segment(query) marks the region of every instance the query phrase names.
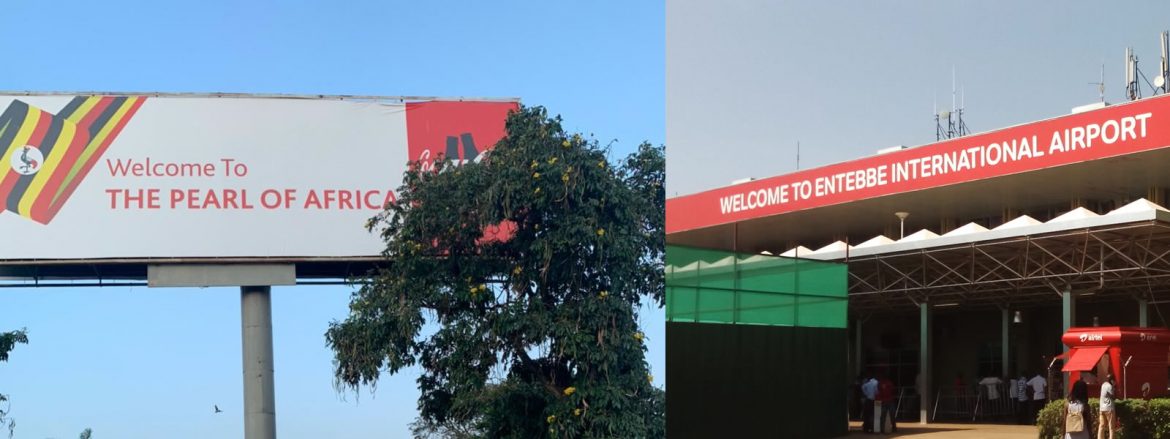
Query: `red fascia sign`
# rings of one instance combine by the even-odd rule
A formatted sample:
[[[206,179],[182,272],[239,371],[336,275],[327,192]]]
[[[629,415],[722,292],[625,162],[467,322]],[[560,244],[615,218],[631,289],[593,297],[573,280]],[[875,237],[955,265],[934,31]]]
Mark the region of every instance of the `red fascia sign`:
[[[726,187],[667,200],[666,232],[670,234],[751,219],[895,194],[933,188],[1157,149],[1170,146],[1170,125],[1164,119],[1170,118],[1170,98],[1155,97],[1147,99],[937,143]]]

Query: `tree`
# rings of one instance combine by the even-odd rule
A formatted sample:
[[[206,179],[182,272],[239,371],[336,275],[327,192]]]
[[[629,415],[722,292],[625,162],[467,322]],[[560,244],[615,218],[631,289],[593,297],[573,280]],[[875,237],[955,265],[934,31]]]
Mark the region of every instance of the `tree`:
[[[484,161],[458,166],[443,161],[428,170],[416,162],[405,175],[397,200],[366,225],[386,242],[387,264],[372,274],[352,296],[348,318],[331,323],[325,338],[335,354],[335,376],[339,384],[358,391],[361,385],[375,385],[382,370],[392,374],[410,365],[421,365],[419,415],[413,430],[419,437],[664,437],[664,391],[653,386],[644,355],[645,341],[636,319],[637,308],[645,303],[663,306],[664,187],[665,149],[646,144],[614,167],[597,141],[564,132],[559,117],[551,118],[539,106],[512,113],[506,124],[507,134]]]
[[[22,330],[0,333],[0,362],[7,362],[9,358],[9,353],[14,349],[17,344],[28,344],[27,331],[23,328]],[[4,394],[0,394],[0,403],[5,403],[4,407],[0,412],[0,427],[7,427],[9,431],[9,437],[13,437],[15,426],[15,421],[8,415],[10,411],[10,402],[8,396]]]

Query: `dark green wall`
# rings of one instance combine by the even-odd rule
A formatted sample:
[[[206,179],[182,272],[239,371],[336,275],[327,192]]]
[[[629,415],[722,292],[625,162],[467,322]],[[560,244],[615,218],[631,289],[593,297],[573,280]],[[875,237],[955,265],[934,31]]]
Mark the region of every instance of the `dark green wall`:
[[[667,322],[667,436],[673,438],[828,438],[846,434],[848,429],[846,412],[847,378],[847,329],[831,328]]]

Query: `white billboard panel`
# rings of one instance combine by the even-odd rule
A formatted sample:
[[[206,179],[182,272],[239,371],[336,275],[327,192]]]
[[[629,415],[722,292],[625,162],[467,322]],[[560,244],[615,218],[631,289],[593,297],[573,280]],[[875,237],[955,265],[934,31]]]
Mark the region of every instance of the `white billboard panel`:
[[[392,198],[409,160],[444,155],[471,160],[503,136],[506,114],[517,107],[516,102],[442,101],[395,103],[317,99],[115,96],[45,96],[0,96],[0,230],[4,231],[0,260],[121,258],[126,259],[230,257],[235,258],[358,258],[378,255],[385,245],[364,229],[364,223]]]

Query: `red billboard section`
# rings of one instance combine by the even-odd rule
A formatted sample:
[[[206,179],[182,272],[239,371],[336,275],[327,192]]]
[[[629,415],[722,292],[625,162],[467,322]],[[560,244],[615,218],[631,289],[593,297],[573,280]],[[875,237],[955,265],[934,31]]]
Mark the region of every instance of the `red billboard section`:
[[[668,234],[801,210],[979,180],[1162,148],[1170,145],[1170,97],[1159,96],[1129,103],[964,137],[924,146],[740,184],[667,200],[666,230]]]
[[[484,152],[505,136],[505,122],[509,112],[518,110],[518,104],[514,102],[431,101],[406,104],[409,160],[423,162],[424,169],[430,168],[440,155],[458,164],[478,161]]]
[[[506,135],[505,124],[508,114],[519,109],[518,103],[508,102],[427,101],[406,104],[407,119],[408,154],[411,161],[420,161],[424,171],[430,169],[440,157],[451,160],[457,164],[479,161],[495,144]],[[517,229],[514,223],[506,221],[497,225],[486,227],[481,242],[507,241]]]

